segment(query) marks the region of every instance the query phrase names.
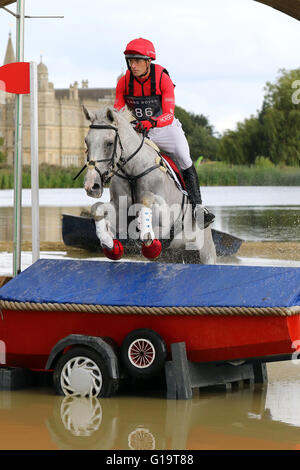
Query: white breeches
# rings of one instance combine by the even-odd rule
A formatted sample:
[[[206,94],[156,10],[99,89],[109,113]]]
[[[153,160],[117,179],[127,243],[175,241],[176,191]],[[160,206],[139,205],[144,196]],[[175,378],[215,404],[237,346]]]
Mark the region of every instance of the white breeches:
[[[159,128],[154,128],[150,129],[148,136],[160,149],[163,153],[164,152],[172,158],[174,158],[175,162],[179,165],[182,170],[189,168],[193,164],[190,154],[189,146],[184,132],[182,128],[181,122],[176,118],[174,118],[172,123],[167,126]]]

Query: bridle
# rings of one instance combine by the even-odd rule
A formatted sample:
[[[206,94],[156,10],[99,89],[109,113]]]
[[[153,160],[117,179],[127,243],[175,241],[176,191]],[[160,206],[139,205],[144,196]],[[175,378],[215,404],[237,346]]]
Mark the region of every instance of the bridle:
[[[110,158],[95,160],[90,160],[87,154],[87,162],[72,180],[76,180],[83,171],[91,166],[95,168],[99,175],[103,184],[109,183],[112,177],[115,175],[124,179],[128,180],[129,184],[130,184],[132,196],[134,197],[135,185],[136,180],[149,173],[155,169],[160,167],[162,165],[159,163],[145,170],[138,175],[131,175],[127,174],[124,168],[127,163],[140,151],[143,146],[147,131],[142,132],[142,139],[140,144],[136,150],[132,154],[125,158],[123,156],[123,148],[117,127],[106,124],[90,124],[90,129],[106,130],[107,129],[114,130],[116,134],[114,140],[112,155]],[[96,164],[96,163],[103,162],[107,162],[110,161],[109,169],[102,174]],[[121,155],[118,159],[117,152],[117,147],[118,141],[121,149]],[[123,174],[123,175],[119,173],[120,170]]]
[[[120,160],[122,157],[123,149],[121,141],[119,135],[118,130],[115,126],[109,125],[101,125],[91,124],[89,127],[92,129],[110,129],[116,132],[114,140],[112,156],[110,158],[95,160],[90,160],[87,153],[87,161],[82,168],[72,180],[76,180],[85,169],[91,166],[93,166],[98,173],[103,183],[108,183],[113,175],[113,170],[115,166],[115,160],[117,156],[117,148],[118,140],[121,148],[121,155]],[[101,162],[107,162],[108,160],[110,163],[110,167],[107,171],[102,174],[96,165],[96,163]]]

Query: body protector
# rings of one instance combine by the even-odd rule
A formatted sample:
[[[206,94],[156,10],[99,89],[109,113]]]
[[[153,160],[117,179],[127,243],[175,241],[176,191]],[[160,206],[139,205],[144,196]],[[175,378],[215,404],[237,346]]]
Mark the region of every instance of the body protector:
[[[158,117],[163,113],[162,108],[162,97],[160,89],[157,90],[157,83],[159,84],[162,73],[167,71],[162,67],[151,64],[150,69],[151,91],[151,96],[134,96],[134,78],[133,74],[129,70],[128,94],[124,96],[125,101],[129,109],[134,112],[137,120],[146,120],[153,117]]]
[[[116,95],[115,108],[120,109],[126,104],[129,109],[133,112],[138,121],[154,120],[158,128],[172,123],[174,116],[175,103],[174,92],[174,86],[166,69],[157,64],[150,64],[150,75],[146,80],[142,81],[134,77],[129,69],[126,73],[120,80],[117,86]],[[162,91],[161,85],[163,74],[167,74],[167,90]],[[166,102],[163,101],[166,97]]]

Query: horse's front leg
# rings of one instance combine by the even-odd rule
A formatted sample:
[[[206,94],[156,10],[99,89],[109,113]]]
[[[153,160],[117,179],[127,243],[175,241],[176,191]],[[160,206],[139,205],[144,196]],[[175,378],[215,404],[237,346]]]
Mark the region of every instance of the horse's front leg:
[[[152,222],[152,208],[144,205],[143,204],[139,212],[138,219],[138,226],[140,233],[140,238],[143,243],[147,246],[148,246],[152,243],[155,238]]]
[[[92,206],[91,211],[92,217],[95,219],[96,233],[100,241],[101,247],[110,250],[113,248],[113,241],[114,237],[113,228],[115,224],[113,219],[115,208],[113,203],[97,203]]]
[[[96,231],[97,236],[103,249],[104,254],[110,259],[117,260],[121,258],[123,254],[124,250],[122,245],[120,241],[115,239],[116,229],[117,212],[114,202],[108,203],[97,203],[92,206],[91,211],[93,217],[95,221]]]

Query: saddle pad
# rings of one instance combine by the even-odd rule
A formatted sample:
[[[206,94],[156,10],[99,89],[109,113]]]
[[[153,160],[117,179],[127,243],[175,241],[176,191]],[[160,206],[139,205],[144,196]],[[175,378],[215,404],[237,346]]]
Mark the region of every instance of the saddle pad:
[[[167,155],[166,154],[162,154],[162,157],[172,171],[174,177],[174,173],[176,177],[175,180],[176,182],[176,178],[180,186],[181,191],[182,190],[186,190],[186,188],[184,180],[181,173],[178,168],[174,161]]]

